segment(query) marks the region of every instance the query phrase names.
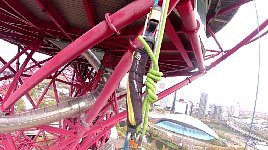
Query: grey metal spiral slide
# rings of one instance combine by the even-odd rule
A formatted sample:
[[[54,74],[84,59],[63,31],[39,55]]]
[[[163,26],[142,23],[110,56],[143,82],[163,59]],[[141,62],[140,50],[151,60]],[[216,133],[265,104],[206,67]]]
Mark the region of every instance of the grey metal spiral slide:
[[[54,106],[50,106],[17,114],[0,116],[0,132],[4,133],[8,133],[13,131],[34,127],[41,125],[48,124],[65,118],[72,117],[75,115],[83,113],[85,110],[89,109],[96,100],[102,90],[110,75],[110,71],[103,74],[103,75],[100,82],[95,90],[88,95],[87,95],[80,97],[76,97],[68,98]],[[94,68],[94,69],[98,70],[100,68],[101,64],[98,58],[89,50],[85,53],[83,55]]]

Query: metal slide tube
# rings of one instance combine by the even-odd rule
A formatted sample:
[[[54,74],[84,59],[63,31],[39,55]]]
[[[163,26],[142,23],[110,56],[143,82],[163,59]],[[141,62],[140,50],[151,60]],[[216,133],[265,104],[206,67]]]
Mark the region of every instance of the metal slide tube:
[[[96,90],[89,95],[84,96],[80,97],[72,98],[68,100],[53,106],[46,107],[23,113],[7,116],[2,116],[0,119],[0,132],[5,133],[6,133],[27,128],[35,127],[36,126],[46,124],[60,120],[69,117],[71,117],[77,114],[84,112],[85,110],[90,108],[95,101],[102,89],[105,83],[104,79],[100,84],[96,89]],[[106,76],[108,76],[107,73]]]
[[[85,111],[85,110],[90,108],[96,100],[102,90],[110,75],[110,73],[104,73],[101,79],[101,81],[97,88],[91,93],[88,95],[80,97],[70,98],[64,99],[64,101],[56,105],[30,111],[13,115],[3,116],[0,119],[0,132],[4,133],[8,133],[14,131],[22,129],[29,128],[53,122],[76,115]],[[96,56],[92,53],[87,53],[88,58],[89,62],[92,66],[96,66],[101,65],[97,62],[100,62]]]
[[[91,50],[87,50],[86,52],[82,53],[82,57],[83,55],[86,59],[92,66],[95,70],[99,70],[100,66],[101,68],[101,63],[99,59],[94,54]]]

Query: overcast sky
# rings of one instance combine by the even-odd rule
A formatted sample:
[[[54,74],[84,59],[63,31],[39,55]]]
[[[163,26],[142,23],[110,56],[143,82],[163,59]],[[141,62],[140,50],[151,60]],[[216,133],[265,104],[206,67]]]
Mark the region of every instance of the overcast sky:
[[[246,46],[230,57],[224,62],[209,72],[204,76],[191,83],[191,84],[181,89],[178,93],[178,97],[193,100],[198,100],[200,96],[201,92],[207,92],[209,95],[209,102],[214,103],[228,105],[233,105],[240,101],[241,106],[252,110],[255,97],[257,78],[258,56],[258,42]],[[231,22],[218,33],[216,35],[223,48],[227,50],[231,48],[257,27],[257,24],[255,12],[254,3],[252,2],[242,6]],[[257,108],[258,111],[268,111],[267,107],[268,105],[268,83],[268,59],[264,58],[268,55],[267,46],[268,48],[268,36],[266,36],[261,39],[261,72],[259,98]],[[8,60],[12,58],[17,50],[17,47],[0,40],[1,50],[0,56]],[[267,8],[268,1],[264,0],[256,0],[258,9],[260,24],[268,17]],[[167,83],[167,87],[172,85],[174,82],[174,78],[170,79],[164,79],[163,81]],[[208,49],[212,48],[216,49],[217,47],[215,43],[210,39],[210,46]],[[35,54],[34,58],[41,60],[46,58],[42,55]],[[176,80],[180,80],[182,78],[176,78]]]
[[[183,88],[178,93],[178,97],[181,98],[195,100],[199,100],[201,93],[204,92],[208,93],[208,99],[209,103],[213,103],[225,105],[235,105],[238,101],[242,107],[252,110],[255,98],[257,81],[258,61],[258,41],[253,43],[242,48],[215,68],[211,70],[205,75]],[[218,33],[216,35],[224,50],[228,50],[234,46],[251,32],[257,28],[257,24],[255,12],[254,3],[251,2],[242,6],[229,24]],[[268,111],[268,72],[268,59],[264,57],[268,55],[268,36],[264,36],[261,40],[261,69],[260,78],[259,95],[257,107],[258,111]],[[261,23],[268,18],[267,7],[268,1],[264,0],[256,0],[257,4],[260,23]],[[169,86],[174,83],[174,78],[170,79],[165,79],[165,80]],[[217,47],[210,38],[210,43],[215,50]]]

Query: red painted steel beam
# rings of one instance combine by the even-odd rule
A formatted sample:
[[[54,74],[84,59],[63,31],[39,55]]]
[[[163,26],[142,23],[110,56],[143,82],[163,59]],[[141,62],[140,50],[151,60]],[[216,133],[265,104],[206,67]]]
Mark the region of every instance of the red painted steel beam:
[[[126,52],[127,48],[130,45],[120,45],[122,44],[117,45],[117,48],[115,45],[104,43],[106,44],[102,43],[100,43],[96,46],[100,47],[104,47],[105,49],[106,50],[110,52],[114,52],[112,51],[119,53],[117,52],[122,52],[122,53]],[[178,53],[178,49],[177,51],[176,47],[172,46],[174,45],[166,42],[163,42],[161,46],[161,53],[166,53],[170,52],[171,53],[175,52]],[[187,50],[185,51],[188,53],[193,53],[193,51]],[[121,43],[129,43],[129,41],[123,41],[123,39]],[[109,46],[111,47],[108,47]],[[183,62],[183,59],[182,60]]]
[[[4,1],[0,1],[0,7],[1,5],[0,10],[0,11],[3,16],[5,15],[13,18],[14,19],[18,20],[18,21],[26,23],[25,22],[25,20],[21,18],[19,14],[17,13],[7,5]]]
[[[177,70],[166,71],[165,74],[174,73],[180,73],[185,72],[189,72],[195,68],[192,67],[181,66],[176,69]],[[180,76],[182,76],[181,74]],[[179,77],[179,74],[178,75]]]
[[[170,38],[170,39],[174,44],[181,55],[182,57],[185,61],[188,66],[189,67],[193,67],[193,65],[183,45],[181,42],[181,41],[177,35],[175,30],[172,25],[169,19],[167,19],[166,23],[166,27],[165,29],[166,33]]]
[[[26,58],[22,65],[21,66],[19,70],[16,74],[4,98],[4,102],[3,100],[2,105],[6,104],[4,103],[9,103],[7,102],[6,101],[17,85],[18,80],[19,80],[21,75],[24,71],[24,69],[32,56],[38,48],[39,44],[40,46],[40,41],[35,41],[37,42],[33,42],[32,45],[31,49],[32,49],[30,53]]]
[[[110,42],[105,42],[107,41],[103,42],[105,41],[102,42],[97,45],[97,46],[104,49],[109,49],[107,50],[112,49],[122,49],[127,50],[128,46],[126,46],[127,43],[128,45],[128,42],[123,42],[119,44]],[[123,45],[124,43],[125,45]]]
[[[13,68],[9,65],[10,66],[7,66],[11,72],[15,75],[16,73],[17,72],[13,69],[15,68]],[[1,56],[0,58],[0,62],[1,60],[2,64],[7,64],[7,63]]]
[[[221,45],[217,39],[214,33],[210,27],[211,26],[207,26],[207,29],[210,34],[213,38],[216,43],[221,51],[222,53],[223,51],[223,49]]]
[[[26,21],[29,21],[29,23],[35,23],[30,25],[32,25],[37,24],[37,20],[36,19],[32,19],[31,16],[32,16],[30,12],[25,9],[27,8],[23,7],[20,8],[20,6],[22,5],[18,4],[18,1],[12,0],[1,0],[8,6],[21,17]],[[9,13],[11,13],[10,11]]]
[[[94,104],[92,108],[87,111],[88,116],[89,116],[86,120],[88,124],[91,124],[92,122],[99,113],[105,104],[105,103],[109,98],[117,87],[119,83],[123,77],[129,69],[131,65],[131,61],[132,53],[130,50],[126,52],[117,65],[114,71],[105,85],[99,96]],[[78,138],[74,141],[77,141],[83,136],[86,131],[87,130],[79,132],[78,134]],[[173,8],[176,3],[171,4],[171,8]],[[137,39],[135,39],[134,43],[136,43]]]
[[[160,61],[161,59],[164,60],[183,60],[183,58],[181,56],[181,54],[180,56],[178,52],[176,55],[173,53],[160,53]],[[185,65],[185,62],[184,63]]]
[[[55,133],[60,135],[69,136],[74,136],[75,134],[75,132],[70,130],[63,129],[50,126],[46,125],[44,125],[37,128],[44,130],[48,132]]]
[[[121,35],[121,34],[117,36],[112,36],[108,38],[111,39],[132,39],[136,36],[134,35],[130,35],[132,34],[128,35]]]
[[[132,57],[132,53],[133,52],[129,51],[125,53],[116,67],[114,71],[105,85],[103,89],[93,106],[90,110],[88,110],[87,114],[90,114],[91,117],[88,117],[86,120],[90,125],[93,120],[98,114],[102,108],[102,107],[112,94],[113,92],[117,87],[122,79],[130,68],[132,62],[131,57]]]
[[[175,71],[176,70],[177,71],[183,68],[186,68],[188,66],[175,66],[177,67],[173,66],[175,67],[166,65],[161,64],[163,65],[159,64],[159,67],[161,71],[162,71],[165,75],[168,70],[172,70]]]
[[[238,50],[240,48],[245,45],[249,41],[253,38],[258,34],[258,29],[255,30],[240,42],[234,47],[230,50],[225,53],[227,54],[225,54],[206,68],[207,71],[214,67],[223,61]],[[170,94],[186,85],[190,83],[196,79],[204,75],[206,73],[204,72],[199,72],[192,76],[175,85],[170,88],[167,89],[163,91],[158,94],[158,98],[159,100]],[[268,24],[268,19],[267,19],[259,26],[260,31],[264,29]]]
[[[40,32],[40,29],[43,30],[48,30],[46,29],[42,29],[42,28],[38,29],[34,27],[24,23],[25,21],[23,22],[15,20],[15,19],[8,16],[6,16],[2,14],[0,14],[1,15],[1,26],[9,28],[13,30],[21,33],[25,36],[26,35],[35,38],[39,38],[39,40],[42,36],[46,36],[49,34],[42,32]],[[63,35],[59,35],[58,32],[53,31],[55,30],[49,30],[50,33],[54,35],[54,34],[58,34],[57,38],[66,38],[66,36],[62,34]]]
[[[20,64],[19,58],[17,58],[16,65],[16,72],[20,71],[19,70]],[[18,52],[16,53],[19,53],[22,47],[20,46],[22,45],[18,45],[17,48],[18,48]]]
[[[87,16],[89,23],[91,27],[95,26],[95,16],[96,16],[92,2],[92,0],[83,0],[83,4],[86,11]]]
[[[14,24],[27,26],[31,26],[30,25],[25,23],[28,23],[24,20],[18,15],[19,16],[15,16],[12,14],[17,14],[12,10],[7,11],[3,9],[3,6],[1,6],[2,5],[5,5],[5,3],[1,2],[0,3],[1,8],[0,6],[0,9],[1,21],[6,22],[4,23]],[[9,8],[9,6],[4,6],[7,7]],[[12,12],[9,12],[10,11]]]
[[[8,141],[7,142],[9,146],[10,147],[6,147],[7,149],[16,150],[17,150],[17,148],[13,139],[10,133],[9,133],[7,134],[6,135],[6,139],[4,139]]]
[[[206,55],[205,58],[205,60],[211,59],[216,57],[217,56],[221,54],[224,54],[220,52],[219,53],[215,53],[210,55]]]
[[[32,105],[34,107],[35,107],[35,103],[34,105],[33,101],[28,93],[25,93],[25,95]],[[14,74],[18,74],[17,73],[11,66],[8,66],[9,70]],[[7,64],[7,62],[1,57],[0,56],[0,60],[3,64]],[[21,79],[19,78],[18,80],[21,85],[23,83]],[[27,75],[21,74],[21,76],[25,77]]]
[[[108,130],[107,127],[112,126],[119,122],[123,119],[126,118],[127,114],[127,112],[125,111],[120,113],[119,113],[115,116],[112,117],[107,120],[104,120],[103,122],[96,124],[88,130],[87,131],[85,135],[81,138],[86,137],[93,133],[96,133],[104,129]],[[56,145],[50,148],[49,150],[56,150],[61,149],[72,143],[76,140],[77,140],[76,137],[73,137],[66,139],[62,141],[61,142],[59,145]],[[85,131],[84,129],[83,131]]]
[[[69,62],[75,58],[88,49],[92,47],[111,35],[115,33],[109,26],[106,21],[103,21],[88,31],[80,37],[70,44],[56,55],[34,74],[22,85],[9,97],[8,101],[9,103],[3,105],[3,109],[7,109],[13,104],[22,96],[28,91],[48,76],[59,69],[60,67]],[[152,6],[153,0],[147,1],[139,0],[131,3],[125,7],[117,11],[117,12],[110,16],[110,19],[113,25],[119,30],[148,13],[151,6]]]
[[[215,61],[211,63],[212,64],[208,66],[207,65],[206,70],[209,70],[213,68],[223,61],[238,50],[240,48],[245,45],[253,38],[258,34],[258,31],[262,31],[268,24],[268,19],[266,19],[261,25],[260,23],[259,30],[257,29],[259,28],[256,29],[252,32],[245,38],[231,49],[225,53],[225,54]]]
[[[53,78],[46,87],[47,88],[44,88],[43,92],[37,101],[36,105],[37,106],[33,108],[37,109],[38,108],[42,101],[47,92],[48,92],[49,88],[51,85],[53,81]]]
[[[220,52],[222,51],[216,50],[207,49],[206,51],[216,53]]]
[[[39,20],[38,28],[32,26],[28,24],[27,25],[27,21],[20,21],[17,19],[13,17],[0,12],[1,17],[1,21],[9,24],[17,28],[24,29],[26,29],[24,30],[33,34],[47,36],[48,32],[55,37],[55,36],[61,38],[66,38],[66,35],[60,31],[58,27],[52,22],[46,22]],[[68,30],[68,34],[74,37],[77,37],[83,34],[86,31],[84,31],[80,29],[69,27]],[[2,7],[0,2],[0,8]],[[41,33],[40,31],[41,29]],[[45,32],[42,32],[43,31]]]
[[[7,36],[12,39],[15,39],[16,41],[20,41],[19,42],[24,44],[32,42],[33,40],[37,40],[36,39],[31,37],[32,36],[25,35],[18,32],[12,30],[11,32],[6,28],[8,30],[4,31],[0,29],[0,33],[1,33]]]
[[[268,30],[264,32],[260,35],[249,41],[247,44],[249,44],[253,42],[266,35],[267,33],[268,35]]]
[[[7,12],[2,12],[1,8],[2,6],[0,8],[1,21],[9,24],[11,24],[15,25],[13,24],[17,25],[30,26],[26,24],[25,25],[24,20],[21,20],[12,16],[8,14],[5,13]]]
[[[91,109],[90,109],[85,113],[87,113],[89,117],[86,118],[87,123],[91,124],[92,122],[102,109],[106,102],[110,97],[119,84],[122,79],[129,69],[131,65],[132,61],[131,59],[132,55],[132,52],[129,50],[130,51],[126,52],[118,64],[107,82],[104,87]],[[78,133],[78,136],[76,140],[77,141],[88,131],[86,130],[90,130],[93,128],[88,128]]]
[[[217,65],[223,61],[238,50],[240,48],[245,45],[249,41],[253,38],[258,34],[258,29],[256,29],[240,42],[238,44],[228,51],[221,57],[210,65],[211,66],[206,67],[206,70],[209,71],[209,70]],[[158,94],[158,98],[161,99],[175,91],[190,83],[196,79],[204,75],[206,73],[204,72],[199,72],[192,76],[175,85],[170,88],[166,89],[165,91],[161,92]],[[268,27],[268,19],[267,19],[260,25],[259,29],[260,31],[264,29],[267,25]]]
[[[41,37],[39,36],[35,33],[29,30],[26,30],[22,27],[18,27],[12,24],[3,22],[4,21],[0,20],[0,26],[3,26],[0,28],[4,27],[10,30],[12,30],[16,33],[19,33],[19,35],[22,35],[31,37],[33,39],[38,39]]]
[[[167,63],[159,62],[160,65],[172,67],[188,67],[186,66],[181,66],[177,64],[175,64]],[[148,62],[151,63],[151,62],[152,61]]]
[[[179,13],[184,27],[186,31],[187,29],[187,34],[191,43],[195,56],[199,70],[202,71],[205,69],[204,64],[203,54],[202,52],[200,40],[198,33],[197,34],[198,25],[193,9],[191,1],[187,0],[183,0],[185,1],[180,2],[176,7]]]
[[[54,32],[53,34],[52,32],[59,31],[58,29],[59,29],[55,24],[39,20],[39,19],[33,16],[29,10],[28,10],[22,5],[17,1],[15,0],[3,0],[3,2],[7,5],[16,13],[21,17],[22,17],[24,21],[23,22],[30,25],[34,27],[40,31],[48,35],[53,36],[51,35],[56,36]],[[68,32],[69,35],[76,34],[80,35],[84,33],[86,31],[77,28],[71,27],[69,27],[67,32]],[[12,14],[12,12],[8,12],[11,14]]]
[[[193,81],[201,76],[205,75],[204,74],[204,72],[200,72],[202,73],[198,73],[192,76],[187,78],[179,83],[163,91],[158,94],[158,100],[159,100],[167,96],[177,90],[185,86],[186,85],[187,85]]]
[[[191,69],[188,71],[185,70],[185,71],[178,72],[180,71],[175,72],[171,72],[163,75],[165,76],[163,77],[170,77],[185,76],[191,76],[197,74],[195,73],[199,73],[197,71],[193,72],[189,72],[193,70],[194,69]]]
[[[85,137],[91,134],[100,130],[101,129],[105,129],[106,125],[107,126],[113,125],[117,123],[123,119],[127,116],[127,112],[125,111],[120,113],[119,113],[116,115],[112,117],[107,120],[103,121],[102,123],[96,124],[91,128],[87,131],[87,133],[82,137]]]
[[[108,126],[107,125],[107,130],[105,130],[103,130],[96,135],[96,137],[90,139],[90,141],[88,141],[84,142],[84,145],[82,146],[81,147],[82,150],[86,150],[92,145],[97,142],[98,144],[98,140],[102,138],[107,132],[107,131],[108,130],[112,128],[114,125],[110,125],[112,126]],[[69,148],[72,149],[74,148]]]
[[[20,4],[19,3],[18,1],[14,0],[3,0],[3,2],[7,5],[15,12],[21,17],[29,24],[32,26],[33,26],[39,29],[38,26],[39,23],[38,22],[37,18],[36,18],[33,16],[32,16],[31,12],[30,12],[24,7]]]
[[[2,77],[0,77],[0,81],[9,79],[14,77],[14,75],[6,75]]]
[[[207,15],[207,20],[208,22],[213,18],[220,15],[224,14],[237,8],[244,4],[249,2],[253,0],[240,0],[239,2],[226,8],[221,9],[220,11],[215,13],[215,14],[208,16]]]
[[[51,34],[55,35],[60,36],[64,35],[54,23],[50,22],[39,21],[40,23],[38,24],[38,28],[43,31],[49,32]],[[76,28],[72,27],[68,27],[68,30],[67,31],[69,35],[76,36],[76,37],[80,36],[86,32],[86,31]],[[56,34],[57,33],[59,34]]]
[[[41,65],[32,57],[30,58],[34,64],[38,65],[39,68],[41,68]],[[29,55],[30,54],[26,51],[25,53],[27,57]]]
[[[161,53],[176,53],[177,55],[178,51],[177,49],[176,49],[161,49]],[[122,53],[122,54],[126,52],[128,50],[126,49],[112,49],[114,50],[109,50],[110,53]],[[185,51],[186,53],[190,53],[194,51]],[[183,60],[181,60],[181,62],[186,62]],[[175,61],[177,61],[176,59]]]
[[[7,36],[4,34],[0,33],[0,38],[10,43],[15,45],[19,45],[20,43],[19,42],[12,39],[8,36]]]
[[[33,65],[30,66],[24,69],[26,70],[23,71],[26,71],[34,68],[38,66],[39,67],[41,67],[41,63],[42,64],[51,59],[52,58],[47,58],[47,59],[40,61],[39,61]]]
[[[30,44],[29,45],[25,47],[22,51],[16,54],[16,55],[7,63],[3,65],[5,66],[1,67],[0,72],[1,73],[8,67],[17,59],[28,50],[32,48],[32,46],[34,45]]]
[[[113,106],[110,105],[112,105],[111,102],[108,102],[103,108],[101,111],[102,113],[98,118],[98,119],[95,124],[99,124],[103,122],[104,121],[104,117],[106,117],[105,121],[106,120],[110,117],[107,117],[107,111],[110,107],[112,109]],[[89,140],[94,143],[96,142],[94,141],[92,141],[90,136],[89,136],[83,140],[86,141],[82,143],[84,144],[88,144],[90,145],[86,147],[89,147],[91,144],[88,143]],[[78,143],[73,143],[72,145],[74,146],[70,148],[72,149],[76,149],[75,148]],[[104,129],[106,128],[101,127],[100,129],[99,127],[99,130],[103,130],[107,132],[108,131]],[[109,127],[108,129],[110,129]]]
[[[35,0],[35,1],[40,7],[49,17],[62,32],[71,40],[73,40],[73,39],[67,32],[68,25],[61,15],[56,9],[53,5],[51,1],[47,0]]]
[[[160,61],[160,64],[172,64],[174,66],[181,66],[179,65],[183,66],[182,65],[186,67],[187,67],[187,66],[184,61],[171,61],[174,60],[178,60],[182,58],[179,55],[178,57],[179,54],[174,55],[175,53],[171,54],[169,53],[165,53],[161,55],[161,59],[162,59],[166,61]],[[112,58],[114,58],[110,61],[113,62],[119,62],[121,57],[122,56],[115,55],[111,55]],[[150,63],[150,61],[147,62]],[[169,59],[171,60],[166,60]]]
[[[169,59],[171,60],[159,60],[159,62],[168,63],[172,63],[177,62],[175,63],[179,62],[182,63],[180,62],[185,62],[182,60],[173,60]]]

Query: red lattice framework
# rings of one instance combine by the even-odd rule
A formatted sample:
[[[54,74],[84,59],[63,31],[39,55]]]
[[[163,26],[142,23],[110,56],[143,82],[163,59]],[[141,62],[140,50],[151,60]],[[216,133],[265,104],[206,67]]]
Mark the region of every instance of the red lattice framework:
[[[83,0],[83,3],[89,23],[92,28],[85,32],[76,28],[70,27],[50,1],[42,0],[34,0],[52,21],[52,23],[41,21],[35,17],[15,0],[0,0],[0,15],[0,37],[9,42],[18,45],[18,53],[12,59],[8,61],[1,57],[0,60],[3,65],[0,69],[0,73],[10,70],[11,74],[0,76],[0,98],[2,115],[9,116],[16,114],[15,105],[18,100],[23,96],[31,105],[31,109],[25,111],[37,110],[49,91],[52,91],[52,96],[56,104],[58,104],[65,99],[83,96],[94,91],[101,82],[104,71],[100,69],[96,70],[86,61],[80,57],[82,53],[91,48],[110,48],[105,53],[101,63],[104,67],[114,69],[96,100],[89,109],[82,113],[85,115],[76,115],[75,117],[58,120],[51,125],[47,124],[40,125],[9,132],[0,133],[0,149],[48,149],[52,150],[67,149],[96,149],[105,144],[109,138],[110,130],[115,124],[126,118],[126,112],[119,112],[119,100],[125,97],[125,94],[118,94],[116,91],[120,82],[130,68],[132,61],[132,53],[136,45],[138,45],[136,37],[141,33],[142,27],[135,29],[131,28],[130,24],[138,20],[147,14],[152,6],[153,0],[140,0],[134,1],[110,15],[105,16],[106,20],[96,23],[93,6],[91,0]],[[169,44],[164,42],[160,58],[160,69],[164,72],[165,76],[187,76],[185,80],[158,94],[159,100],[186,85],[204,74],[211,69],[216,66],[245,45],[256,40],[258,31],[257,29],[252,32],[240,42],[231,49],[225,51],[218,41],[213,31],[209,25],[209,20],[229,12],[239,7],[248,1],[241,1],[221,10],[214,15],[207,17],[207,29],[209,33],[214,39],[220,50],[206,50],[205,54],[200,42],[198,30],[198,23],[194,14],[191,0],[171,0],[170,4],[169,15],[173,9],[180,14],[182,30],[178,31],[174,26],[171,16],[167,21],[165,33],[174,49],[170,49]],[[72,43],[60,51],[44,40],[42,35],[63,39]],[[33,53],[41,52],[50,55],[51,57],[42,61],[38,61],[33,58]],[[41,92],[35,98],[30,94],[31,90],[35,90],[38,85],[45,82],[47,83]],[[63,85],[69,89],[69,94],[65,97],[60,95],[58,85]],[[262,31],[268,24],[268,20],[266,20],[260,25],[259,30]],[[214,61],[208,66],[204,66],[204,61],[213,59]],[[20,62],[21,55],[27,55],[26,59],[22,62]],[[183,41],[180,37],[181,35],[186,36],[189,41]],[[17,67],[15,69],[10,65],[15,62]],[[186,48],[185,43],[189,44],[191,48]]]

